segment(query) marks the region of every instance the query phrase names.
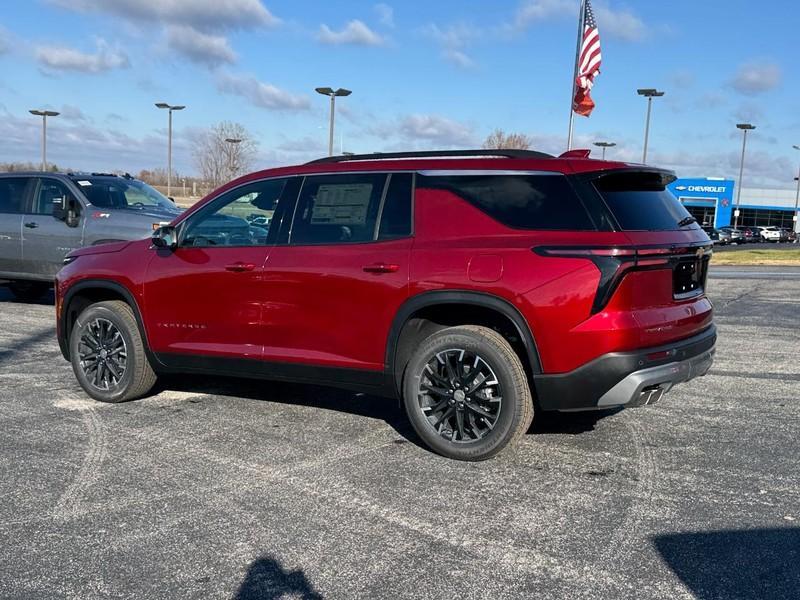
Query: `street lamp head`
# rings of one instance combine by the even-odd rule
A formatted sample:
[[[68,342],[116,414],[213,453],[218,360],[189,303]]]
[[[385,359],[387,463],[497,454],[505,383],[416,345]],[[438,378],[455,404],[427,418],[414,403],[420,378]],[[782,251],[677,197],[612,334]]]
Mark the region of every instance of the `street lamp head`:
[[[170,105],[167,103],[161,102],[154,105],[160,109],[167,109],[171,111],[175,111],[182,110],[187,107],[183,105]]]
[[[225,141],[229,143],[236,144],[241,143],[243,140],[239,138],[226,138]]]
[[[800,150],[800,145],[793,145],[793,148],[797,150]]]
[[[335,96],[343,97],[348,96],[352,94],[352,91],[344,88],[338,88],[334,93]]]
[[[736,125],[737,128],[743,130],[753,130],[757,127],[753,125],[748,123],[740,123]]]
[[[648,97],[659,97],[664,96],[665,92],[658,90],[654,88],[646,88],[642,89],[637,89],[637,94],[641,96]]]
[[[186,106],[184,105],[176,105],[178,106],[173,106],[172,105],[171,110],[176,111],[182,110],[186,108]]]
[[[168,109],[170,108],[169,104],[161,102],[160,103],[156,103],[155,106],[160,109]]]
[[[615,147],[617,144],[613,142],[609,142],[600,141],[592,143],[594,144],[594,145],[602,148],[606,148]]]
[[[329,87],[317,87],[319,88],[315,88],[315,91],[320,94],[328,96],[334,95],[334,93],[335,93],[333,89]]]
[[[41,116],[54,117],[60,115],[60,112],[47,110],[32,110],[34,109],[28,111],[35,116]]]

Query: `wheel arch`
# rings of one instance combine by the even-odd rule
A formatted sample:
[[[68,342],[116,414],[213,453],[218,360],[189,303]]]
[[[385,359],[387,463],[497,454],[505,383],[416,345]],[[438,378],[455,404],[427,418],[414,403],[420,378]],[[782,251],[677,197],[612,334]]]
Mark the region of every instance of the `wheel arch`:
[[[515,349],[521,358],[529,377],[530,384],[533,391],[533,376],[542,373],[540,356],[530,327],[526,319],[515,306],[503,298],[489,293],[465,290],[437,290],[422,293],[408,299],[397,312],[391,326],[387,342],[385,361],[385,368],[391,379],[398,397],[402,397],[402,380],[405,368],[415,343],[440,329],[457,324],[489,324],[485,323],[456,322],[466,319],[469,321],[468,315],[479,316],[483,320],[493,317],[501,319],[511,327],[518,338],[519,343]],[[427,316],[438,310],[457,309],[462,306],[467,311],[445,318],[445,324],[435,322],[431,325],[415,322],[422,319],[429,323]],[[454,323],[446,323],[451,319]]]
[[[72,328],[78,316],[86,306],[99,302],[109,300],[122,300],[131,307],[145,347],[146,352],[150,355],[149,345],[140,309],[133,294],[123,285],[117,282],[98,279],[91,279],[78,282],[69,288],[64,296],[58,329],[59,333],[58,340],[62,355],[70,361],[69,348],[69,340]]]

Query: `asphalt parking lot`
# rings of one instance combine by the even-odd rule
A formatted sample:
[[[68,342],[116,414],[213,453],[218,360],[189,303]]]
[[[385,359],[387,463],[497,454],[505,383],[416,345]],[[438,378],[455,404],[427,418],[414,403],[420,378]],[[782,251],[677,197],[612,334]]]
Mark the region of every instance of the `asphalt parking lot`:
[[[535,598],[800,598],[800,399],[800,271],[761,267],[780,276],[760,275],[758,269],[714,271],[709,285],[720,335],[716,362],[708,376],[677,388],[653,407],[585,416],[567,415],[540,420],[517,448],[479,465],[449,461],[420,448],[398,409],[389,401],[323,388],[193,377],[168,380],[155,397],[118,406],[97,404],[82,394],[54,339],[52,306],[14,303],[0,288],[0,592],[1,598]]]

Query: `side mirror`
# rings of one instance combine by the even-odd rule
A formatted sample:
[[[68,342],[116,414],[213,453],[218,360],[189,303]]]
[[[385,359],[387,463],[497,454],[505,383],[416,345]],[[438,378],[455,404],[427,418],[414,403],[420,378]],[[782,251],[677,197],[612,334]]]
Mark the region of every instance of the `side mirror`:
[[[168,199],[169,200],[174,204],[175,204],[175,200],[174,197],[169,196]]]
[[[177,233],[175,227],[166,225],[168,226],[162,226],[155,230],[152,236],[152,242],[155,247],[173,249],[177,246]]]
[[[53,205],[53,209],[52,213],[54,218],[63,221],[67,219],[68,210],[66,197],[62,196],[53,199],[52,203]]]

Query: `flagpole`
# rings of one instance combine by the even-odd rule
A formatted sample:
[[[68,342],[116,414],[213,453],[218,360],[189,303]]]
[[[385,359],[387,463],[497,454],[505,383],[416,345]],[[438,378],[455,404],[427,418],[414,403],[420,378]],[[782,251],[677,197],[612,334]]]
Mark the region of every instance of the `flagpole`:
[[[585,17],[585,0],[581,0],[579,15],[578,31],[575,56],[575,61],[572,82],[572,91],[569,104],[570,108],[569,128],[567,150],[571,150],[573,141],[574,117],[575,113],[573,108],[576,91],[580,55],[580,51],[582,43]]]

